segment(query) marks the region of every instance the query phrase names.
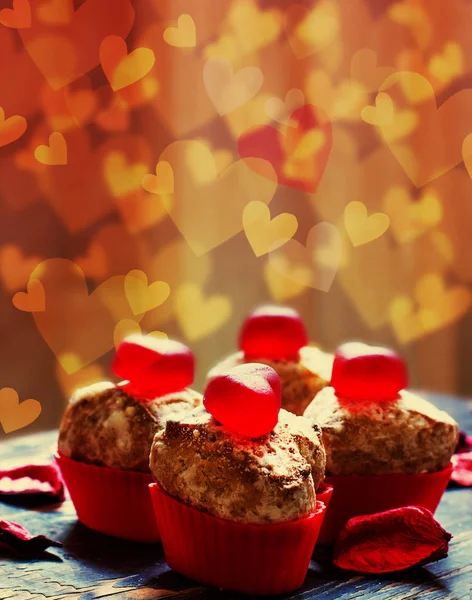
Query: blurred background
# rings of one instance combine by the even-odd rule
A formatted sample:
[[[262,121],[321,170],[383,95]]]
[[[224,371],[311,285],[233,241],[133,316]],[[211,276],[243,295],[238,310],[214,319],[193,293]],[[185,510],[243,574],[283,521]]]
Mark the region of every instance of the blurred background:
[[[206,372],[217,360],[236,349],[238,329],[246,313],[261,303],[286,303],[301,312],[313,342],[330,351],[349,338],[393,347],[408,360],[412,387],[469,396],[472,392],[471,236],[472,212],[472,71],[471,2],[464,0],[399,1],[375,0],[258,1],[254,0],[84,0],[0,0],[0,411],[0,439],[57,426],[72,389],[108,377],[115,344],[127,333],[143,330],[181,339],[193,349],[198,359],[197,388],[201,388]]]

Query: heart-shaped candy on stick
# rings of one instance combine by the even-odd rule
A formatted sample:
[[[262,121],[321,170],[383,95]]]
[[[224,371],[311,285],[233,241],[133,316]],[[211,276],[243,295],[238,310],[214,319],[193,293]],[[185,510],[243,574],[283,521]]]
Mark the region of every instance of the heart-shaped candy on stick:
[[[247,363],[235,367],[212,378],[207,385],[204,395],[203,403],[207,411],[219,422],[230,430],[247,437],[257,438],[271,431],[278,422],[278,416],[281,406],[281,386],[279,376],[270,366],[254,363]]]
[[[143,399],[150,399],[183,389],[193,384],[195,363],[193,354],[189,348],[178,341],[136,334],[129,336],[122,341],[118,348],[113,362],[112,369],[115,374],[126,381],[122,387],[133,396]]]
[[[372,346],[358,342],[349,342],[340,346],[335,353],[331,382],[337,396],[341,398],[359,400],[390,400],[398,398],[398,392],[406,388],[408,383],[407,368],[403,359],[393,351],[387,348]]]
[[[300,348],[308,344],[308,336],[303,323],[298,313],[293,308],[267,305],[262,306],[250,313],[244,322],[240,332],[239,347],[244,352],[246,360],[261,358],[277,360],[297,360]]]

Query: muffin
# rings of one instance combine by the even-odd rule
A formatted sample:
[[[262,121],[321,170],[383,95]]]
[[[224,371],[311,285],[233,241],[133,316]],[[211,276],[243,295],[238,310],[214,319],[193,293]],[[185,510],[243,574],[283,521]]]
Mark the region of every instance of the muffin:
[[[138,541],[158,541],[159,537],[147,486],[152,482],[149,466],[149,455],[154,435],[165,426],[167,419],[177,418],[201,404],[202,395],[187,387],[193,381],[194,359],[189,349],[178,342],[142,336],[130,336],[119,346],[113,366],[115,374],[131,378],[117,384],[102,382],[77,390],[73,395],[63,417],[59,432],[57,460],[62,472],[80,521],[91,528],[104,533]]]
[[[240,331],[239,342],[240,351],[231,355],[213,367],[208,374],[208,379],[237,365],[253,362],[265,364],[273,368],[279,376],[282,384],[282,408],[296,415],[302,415],[309,404],[319,391],[328,385],[331,377],[333,356],[314,346],[308,345],[308,337],[301,318],[296,311],[288,307],[262,306],[251,313],[246,319]]]
[[[233,433],[215,420],[201,405],[179,421],[168,421],[165,428],[155,436],[150,458],[151,473],[168,494],[197,509],[221,518],[242,523],[276,523],[293,520],[305,516],[314,510],[316,502],[316,488],[323,482],[325,462],[324,450],[319,438],[310,427],[310,423],[301,417],[297,417],[282,409],[277,424],[271,432],[254,440]]]
[[[86,463],[107,467],[145,472],[149,473],[149,457],[151,446],[155,433],[164,426],[167,419],[189,411],[201,403],[201,394],[190,389],[185,389],[146,400],[134,397],[119,385],[108,382],[100,382],[77,390],[71,398],[60,425],[58,444],[58,450],[63,456]]]
[[[334,359],[331,387],[324,388],[306,409],[305,416],[316,421],[321,428],[327,458],[326,467],[327,481],[334,489],[328,513],[320,539],[333,538],[348,518],[409,505],[421,505],[434,512],[447,485],[450,473],[450,460],[458,440],[458,425],[450,416],[416,394],[403,389],[407,384],[407,371],[402,359],[391,350],[349,342],[338,349]]]
[[[325,455],[319,432],[313,429],[309,421],[280,409],[280,381],[273,368],[258,364],[244,364],[218,375],[208,383],[203,400],[204,406],[199,406],[179,420],[168,420],[162,430],[156,433],[150,455],[151,471],[157,483],[151,487],[157,518],[168,565],[191,578],[226,589],[255,594],[282,593],[299,587],[304,580],[324,512],[324,505],[316,499],[316,488],[324,481]],[[256,406],[253,416],[248,411],[248,401]],[[264,414],[258,411],[257,405],[264,405]],[[245,414],[244,426],[239,416]]]
[[[328,387],[321,391],[306,410],[305,415],[316,420],[323,432],[323,439],[327,456],[326,475],[375,475],[429,473],[439,471],[446,468],[454,451],[458,437],[458,425],[448,414],[417,395],[405,390],[400,391],[396,400],[379,402],[374,400],[361,402],[337,398],[334,388]]]

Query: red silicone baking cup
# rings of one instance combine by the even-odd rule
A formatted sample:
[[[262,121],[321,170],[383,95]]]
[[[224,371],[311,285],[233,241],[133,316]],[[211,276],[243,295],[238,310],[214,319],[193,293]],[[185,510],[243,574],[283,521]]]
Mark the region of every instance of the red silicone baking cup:
[[[333,492],[333,486],[326,483],[326,480],[320,489],[316,491],[316,499],[324,504],[327,510],[328,510],[331,499]]]
[[[326,509],[322,502],[317,502],[316,511],[306,517],[288,523],[255,525],[237,523],[212,516],[190,507],[168,495],[159,485],[154,483],[150,487],[151,494],[167,562],[171,568],[191,579],[227,590],[259,595],[276,594],[295,590],[303,584]]]
[[[80,522],[92,529],[108,535],[139,542],[156,542],[160,539],[148,486],[153,480],[151,474],[92,465],[73,460],[56,453],[55,458],[66,484]]]
[[[318,541],[321,546],[334,543],[339,532],[350,518],[357,516],[371,514],[405,506],[415,505],[424,507],[434,513],[448,484],[452,470],[452,464],[444,469],[435,473],[415,474],[401,474],[366,476],[330,476],[325,478],[325,483],[334,487]]]

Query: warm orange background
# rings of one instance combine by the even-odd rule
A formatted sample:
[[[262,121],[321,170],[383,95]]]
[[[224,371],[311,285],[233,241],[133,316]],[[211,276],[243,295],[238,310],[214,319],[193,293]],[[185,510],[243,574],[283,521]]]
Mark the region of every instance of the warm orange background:
[[[470,34],[472,4],[465,0],[390,1],[366,0],[271,1],[239,0],[84,0],[0,0],[0,38],[0,388],[16,389],[20,400],[36,399],[42,406],[28,405],[31,423],[22,425],[14,392],[0,393],[0,419],[13,435],[56,426],[71,388],[107,375],[114,342],[130,330],[159,331],[187,342],[198,356],[198,387],[211,364],[235,348],[237,332],[244,315],[261,302],[285,302],[301,311],[313,341],[330,350],[351,337],[395,347],[408,358],[413,386],[467,395],[472,389],[468,356],[472,350],[471,290],[472,156],[472,38]],[[283,156],[281,165],[268,165],[271,149],[264,134],[250,151],[242,151],[243,141],[257,127],[275,128]],[[315,105],[318,121],[314,127],[289,116],[302,105]]]

